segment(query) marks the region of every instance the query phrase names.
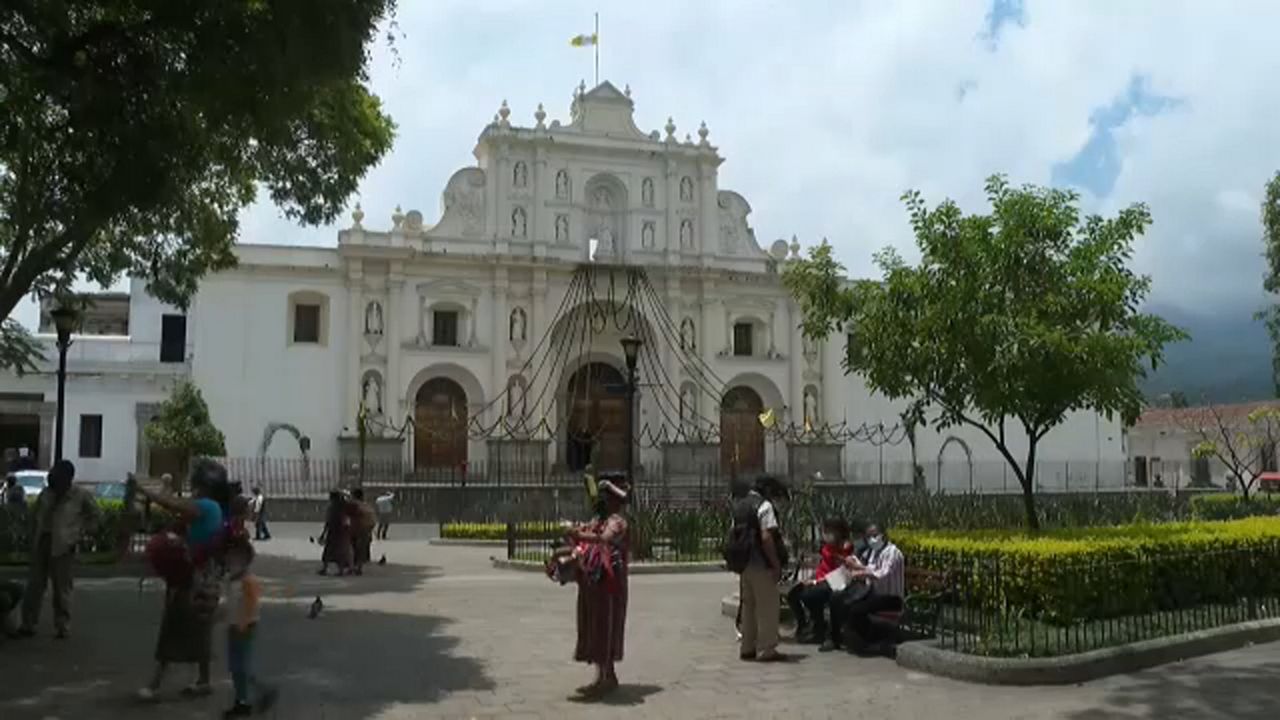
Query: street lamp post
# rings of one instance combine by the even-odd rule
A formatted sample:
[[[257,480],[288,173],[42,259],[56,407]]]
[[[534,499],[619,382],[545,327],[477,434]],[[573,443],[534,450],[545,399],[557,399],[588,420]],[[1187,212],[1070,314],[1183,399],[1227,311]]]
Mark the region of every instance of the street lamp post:
[[[643,341],[634,336],[628,336],[621,339],[627,371],[625,392],[627,400],[626,449],[625,455],[626,469],[626,477],[629,482],[634,482],[635,413],[636,415],[635,398],[637,386],[637,366],[638,354]]]
[[[68,348],[71,344],[71,336],[79,316],[74,308],[62,302],[50,313],[55,326],[57,337],[56,343],[58,351],[56,414],[54,458],[55,462],[64,459],[65,390],[66,380],[66,361]]]

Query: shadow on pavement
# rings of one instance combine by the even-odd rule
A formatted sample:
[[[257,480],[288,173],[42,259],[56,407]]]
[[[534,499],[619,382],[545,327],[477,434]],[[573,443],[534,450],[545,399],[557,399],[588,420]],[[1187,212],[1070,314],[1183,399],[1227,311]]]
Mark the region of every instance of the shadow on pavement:
[[[1251,665],[1225,665],[1206,660],[1160,667],[1125,677],[1123,686],[1107,687],[1106,680],[1096,686],[1100,706],[1070,714],[1070,720],[1112,720],[1119,718],[1162,720],[1169,718],[1219,718],[1235,720],[1273,720],[1280,716],[1280,692],[1275,683],[1280,674],[1280,662]]]
[[[341,608],[336,602],[314,619],[307,618],[306,602],[264,602],[255,661],[262,678],[281,688],[280,702],[267,718],[369,718],[391,705],[432,703],[456,691],[495,688],[479,660],[453,655],[458,639],[447,634],[449,621],[436,615]],[[109,582],[77,587],[73,638],[55,642],[47,631],[33,640],[0,642],[0,667],[4,668],[0,685],[0,717],[10,720],[21,718],[154,718],[177,719],[218,717],[231,698],[225,658],[225,626],[214,629],[214,697],[193,701],[178,700],[178,691],[194,677],[194,667],[174,666],[167,680],[162,704],[142,705],[132,697],[150,674],[162,600],[159,587],[140,593],[135,582]],[[378,568],[387,572],[343,579],[293,577],[302,561],[265,557],[259,570],[269,583],[295,587],[299,595],[316,594],[312,580],[325,586],[320,595],[408,592],[431,574],[426,567]]]
[[[418,590],[423,582],[443,574],[440,569],[432,566],[387,564],[381,567],[375,563],[364,568],[364,574],[359,576],[317,575],[321,563],[289,557],[259,554],[254,561],[254,570],[263,581],[267,597],[311,598],[318,595],[323,597],[334,595],[363,595],[377,593],[410,593]]]
[[[652,685],[641,685],[622,683],[615,691],[602,698],[576,697],[570,698],[571,702],[586,705],[595,705],[629,707],[642,705],[648,697],[656,694],[664,690],[660,686]]]

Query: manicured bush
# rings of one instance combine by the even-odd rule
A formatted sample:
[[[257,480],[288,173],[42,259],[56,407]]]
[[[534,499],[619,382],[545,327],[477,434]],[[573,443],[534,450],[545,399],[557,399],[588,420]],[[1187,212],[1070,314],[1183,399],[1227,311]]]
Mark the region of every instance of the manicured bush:
[[[1221,522],[1192,522],[1058,530],[1033,537],[1010,531],[899,531],[894,540],[906,555],[908,565],[947,573],[955,602],[1022,615],[1057,625],[1215,603],[1232,605],[1257,599],[1280,597],[1280,518],[1251,518]]]
[[[123,548],[127,539],[123,536],[131,528],[136,532],[149,534],[174,523],[172,515],[156,506],[152,506],[148,522],[136,517],[131,519],[126,512],[122,500],[98,499],[99,513],[98,523],[88,531],[77,547],[80,553],[117,553]],[[17,510],[7,507],[0,511],[0,559],[15,555],[24,556],[30,551],[31,543],[33,501],[25,510]]]
[[[446,523],[441,526],[441,538],[465,540],[507,540],[507,525],[503,523]],[[548,522],[522,522],[516,524],[516,536],[522,539],[555,539],[564,535],[564,530],[558,523]]]
[[[1280,515],[1280,496],[1264,495],[1255,495],[1248,498],[1232,493],[1216,493],[1194,496],[1190,502],[1190,510],[1193,517],[1203,520],[1226,520],[1257,516],[1273,516]]]

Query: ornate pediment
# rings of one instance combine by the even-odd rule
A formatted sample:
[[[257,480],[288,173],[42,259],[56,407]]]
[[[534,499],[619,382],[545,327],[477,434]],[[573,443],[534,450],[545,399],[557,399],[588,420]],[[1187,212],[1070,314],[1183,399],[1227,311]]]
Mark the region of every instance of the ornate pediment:
[[[446,278],[418,284],[416,289],[419,296],[432,299],[471,300],[479,298],[484,290],[479,286],[459,279]]]

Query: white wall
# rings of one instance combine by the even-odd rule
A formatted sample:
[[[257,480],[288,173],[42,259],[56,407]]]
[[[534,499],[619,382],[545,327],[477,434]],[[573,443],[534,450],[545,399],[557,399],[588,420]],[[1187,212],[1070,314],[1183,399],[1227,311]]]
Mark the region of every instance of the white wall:
[[[312,440],[312,453],[318,457],[337,457],[337,437],[341,431],[345,393],[346,343],[362,341],[349,335],[347,288],[337,270],[314,269],[291,272],[285,268],[272,276],[240,270],[210,276],[202,283],[195,305],[194,339],[197,350],[191,375],[209,405],[214,422],[226,436],[229,457],[257,457],[266,426],[272,422],[292,424]],[[327,341],[324,345],[294,345],[288,335],[289,295],[297,291],[319,292],[328,296]],[[297,444],[284,433],[277,434],[267,454],[274,457],[298,457]],[[335,256],[331,251],[312,251],[317,256]]]

